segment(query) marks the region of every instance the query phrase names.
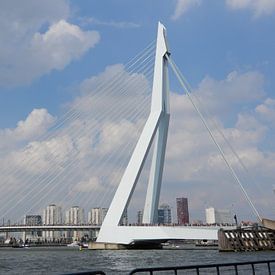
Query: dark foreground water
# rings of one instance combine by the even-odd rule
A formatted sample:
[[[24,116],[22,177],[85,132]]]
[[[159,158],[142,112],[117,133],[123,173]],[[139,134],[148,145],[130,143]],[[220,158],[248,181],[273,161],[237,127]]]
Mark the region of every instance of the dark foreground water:
[[[125,274],[134,268],[143,267],[165,266],[184,265],[212,263],[219,263],[241,261],[264,260],[275,259],[275,252],[265,252],[221,253],[216,250],[131,250],[109,251],[99,251],[85,250],[79,251],[78,249],[65,247],[61,248],[31,248],[27,249],[5,248],[0,248],[0,274],[61,274],[73,272],[82,272],[90,270],[101,270],[109,274]],[[162,274],[172,274],[167,272]],[[263,272],[258,274],[268,274]]]

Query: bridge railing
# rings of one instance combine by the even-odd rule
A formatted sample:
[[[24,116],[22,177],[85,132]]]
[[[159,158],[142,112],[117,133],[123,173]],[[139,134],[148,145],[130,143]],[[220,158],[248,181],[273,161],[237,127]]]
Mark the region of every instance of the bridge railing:
[[[213,264],[193,265],[183,266],[163,267],[139,268],[132,270],[129,275],[141,273],[145,275],[148,274],[152,275],[157,274],[184,274],[178,271],[189,271],[188,274],[195,274],[199,275],[201,272],[209,274],[254,274],[274,274],[275,270],[275,260],[265,260],[263,261],[255,261],[239,262],[231,263]],[[195,273],[189,273],[193,271]],[[274,264],[272,267],[271,264]]]

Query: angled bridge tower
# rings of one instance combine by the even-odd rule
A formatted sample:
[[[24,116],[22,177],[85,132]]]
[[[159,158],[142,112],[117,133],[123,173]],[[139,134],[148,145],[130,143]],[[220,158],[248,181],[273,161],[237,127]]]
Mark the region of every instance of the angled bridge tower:
[[[137,144],[119,185],[103,223],[102,228],[103,230],[106,225],[114,225],[118,226],[124,212],[128,205],[136,185],[152,143],[156,135],[155,146],[152,161],[148,187],[145,205],[143,223],[152,223],[157,222],[157,213],[164,160],[169,120],[168,82],[167,77],[167,61],[165,56],[168,52],[166,39],[165,28],[160,22],[158,26],[158,31],[156,51],[153,83],[151,107],[151,111]]]
[[[115,194],[101,228],[97,239],[97,243],[102,243],[127,244],[154,240],[177,239],[182,239],[185,231],[185,238],[190,239],[217,239],[217,231],[192,230],[190,231],[179,227],[141,226],[120,226],[121,219],[128,206],[148,154],[154,139],[155,141],[150,173],[143,215],[143,223],[152,224],[157,223],[157,214],[163,170],[170,114],[169,105],[168,76],[168,60],[169,52],[166,37],[166,28],[159,22],[158,27],[153,84],[152,93],[151,110],[142,132]]]
[[[166,36],[166,31],[163,25],[159,23],[156,49],[154,73],[153,85],[152,92],[151,111],[150,115],[155,113],[159,115],[156,127],[157,131],[153,133],[153,138],[155,138],[155,146],[153,154],[149,179],[143,215],[143,223],[153,224],[158,222],[158,209],[164,162],[170,114],[169,99],[168,70],[168,61],[165,56],[169,54]]]

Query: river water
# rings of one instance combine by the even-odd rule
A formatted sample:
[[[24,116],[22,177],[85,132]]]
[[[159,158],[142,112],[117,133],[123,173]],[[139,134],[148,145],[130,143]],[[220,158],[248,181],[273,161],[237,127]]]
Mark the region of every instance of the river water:
[[[105,251],[84,250],[80,251],[75,248],[61,247],[57,248],[0,248],[0,274],[63,274],[77,272],[82,272],[92,270],[101,270],[109,274],[126,274],[131,270],[135,268],[144,267],[169,266],[180,265],[219,263],[240,261],[267,260],[275,260],[275,252],[244,252],[240,253],[234,252],[230,252],[222,253],[217,250],[184,250],[176,249],[170,250],[166,249],[160,250],[135,250]],[[165,272],[160,274],[173,274]],[[268,274],[260,272],[259,274]],[[251,274],[245,272],[243,274]],[[206,274],[212,274],[211,272]]]

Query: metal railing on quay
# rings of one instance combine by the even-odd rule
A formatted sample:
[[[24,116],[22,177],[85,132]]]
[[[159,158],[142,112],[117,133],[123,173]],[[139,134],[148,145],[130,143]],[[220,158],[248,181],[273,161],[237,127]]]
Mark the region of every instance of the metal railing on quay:
[[[275,260],[265,260],[263,261],[258,261],[236,262],[230,263],[214,264],[192,265],[183,266],[163,267],[142,268],[138,268],[131,271],[128,275],[136,274],[140,273],[153,275],[156,274],[165,274],[162,272],[166,271],[172,272],[176,275],[180,274],[179,271],[192,271],[196,273],[193,273],[198,275],[207,270],[207,274],[224,274],[230,270],[223,270],[223,268],[231,268],[229,273],[225,274],[253,274],[253,275],[260,274],[258,275],[267,274],[272,274],[271,263],[275,264]],[[241,267],[246,267],[245,273],[242,272],[245,270],[241,270]],[[273,274],[275,274],[275,269],[273,269]],[[168,273],[171,274],[173,273]]]

